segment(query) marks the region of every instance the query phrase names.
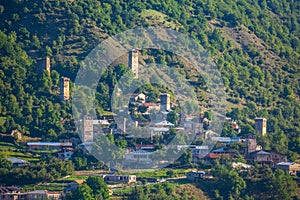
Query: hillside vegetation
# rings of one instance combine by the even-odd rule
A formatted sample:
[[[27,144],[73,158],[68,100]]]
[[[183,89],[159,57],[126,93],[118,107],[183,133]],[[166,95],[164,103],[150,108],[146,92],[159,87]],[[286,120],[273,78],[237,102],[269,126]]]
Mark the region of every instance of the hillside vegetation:
[[[71,115],[71,102],[60,102],[58,92],[58,84],[60,75],[69,77],[74,81],[81,62],[88,53],[101,41],[109,36],[137,26],[152,26],[169,27],[190,35],[206,48],[217,64],[221,72],[228,99],[228,116],[239,121],[242,128],[242,134],[254,133],[254,117],[266,117],[268,121],[268,137],[259,139],[264,148],[288,154],[291,160],[299,159],[300,147],[300,110],[299,97],[300,93],[299,74],[299,55],[300,51],[299,28],[299,1],[259,0],[221,0],[196,0],[167,0],[162,2],[157,0],[144,1],[138,0],[105,0],[101,1],[91,0],[79,0],[75,1],[61,0],[5,0],[0,2],[0,67],[0,132],[9,133],[14,129],[18,129],[24,134],[49,140],[57,140],[58,138],[76,136],[75,128]],[[116,79],[121,74],[111,73],[103,79],[98,89],[97,96],[99,112],[110,111],[108,100]],[[52,74],[37,74],[36,69],[37,60],[47,55],[51,57]],[[144,54],[154,58],[155,62],[172,62],[172,58],[167,52],[160,52],[159,59],[156,52],[144,50]],[[229,136],[236,133],[224,130],[223,134]]]

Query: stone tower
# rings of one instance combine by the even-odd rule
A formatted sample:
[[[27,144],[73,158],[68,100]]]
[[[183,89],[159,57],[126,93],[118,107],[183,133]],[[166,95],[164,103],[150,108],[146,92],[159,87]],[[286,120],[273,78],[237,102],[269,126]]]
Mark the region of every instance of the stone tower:
[[[134,79],[138,79],[138,66],[139,68],[138,63],[138,51],[134,49],[130,51],[129,56],[129,65],[128,63],[129,69],[130,67],[134,75]]]
[[[267,132],[267,119],[265,118],[255,118],[255,129],[257,132],[258,133],[262,135],[263,136],[265,136]]]
[[[94,138],[93,129],[93,118],[89,116],[84,116],[83,122],[82,125],[82,138],[81,138],[83,143],[89,142],[93,142]]]
[[[160,110],[163,111],[169,111],[171,108],[170,95],[165,93],[164,93],[160,95]]]
[[[246,139],[246,155],[248,155],[252,152],[256,151],[257,145],[256,135],[250,134],[249,134]]]
[[[38,60],[37,65],[37,69],[38,73],[42,74],[45,70],[50,74],[51,71],[50,66],[50,58],[51,57],[47,56],[46,57],[40,60]]]
[[[60,99],[63,101],[68,101],[70,99],[70,95],[69,86],[70,79],[66,77],[61,77],[60,82]]]

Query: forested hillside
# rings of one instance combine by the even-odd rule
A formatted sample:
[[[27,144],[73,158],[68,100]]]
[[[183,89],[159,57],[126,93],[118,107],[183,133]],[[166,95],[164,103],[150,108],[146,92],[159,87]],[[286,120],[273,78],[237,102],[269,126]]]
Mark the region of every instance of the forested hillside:
[[[0,67],[0,132],[9,133],[14,129],[18,129],[24,134],[49,140],[76,135],[71,115],[71,103],[59,101],[59,76],[65,76],[69,77],[74,81],[81,62],[88,53],[100,42],[109,36],[137,26],[146,26],[169,27],[190,35],[204,47],[214,59],[221,72],[227,94],[228,106],[228,116],[239,121],[242,129],[242,134],[255,133],[253,118],[258,117],[266,117],[268,121],[268,137],[259,139],[264,149],[271,149],[288,155],[291,160],[299,159],[300,149],[300,103],[299,64],[300,43],[299,34],[300,30],[299,21],[300,17],[299,12],[300,2],[291,0],[224,0],[182,0],[178,1],[172,0],[161,1],[155,0],[146,1],[138,0],[105,0],[101,1],[91,0],[5,0],[0,2]],[[112,80],[119,74],[110,73],[103,82],[96,95],[99,109],[110,111],[105,101],[109,99],[111,89],[114,85]],[[51,57],[51,73],[37,74],[36,69],[37,60],[47,55]],[[155,53],[145,50],[143,53],[158,62],[171,62],[170,57],[167,53],[161,53],[159,59],[154,59]],[[229,128],[223,131],[223,135],[230,136],[237,134]]]

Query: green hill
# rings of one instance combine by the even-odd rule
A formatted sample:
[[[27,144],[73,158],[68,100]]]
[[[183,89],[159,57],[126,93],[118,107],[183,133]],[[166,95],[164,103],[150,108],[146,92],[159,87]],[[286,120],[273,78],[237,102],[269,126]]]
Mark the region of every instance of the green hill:
[[[77,134],[71,116],[71,106],[70,102],[61,103],[58,95],[58,86],[59,76],[67,76],[74,80],[81,61],[98,43],[109,36],[137,26],[155,26],[168,27],[189,34],[203,46],[215,60],[221,72],[227,94],[228,104],[228,111],[227,115],[237,120],[242,128],[242,134],[254,132],[254,117],[268,117],[268,136],[259,140],[265,149],[272,149],[282,153],[287,153],[291,160],[299,159],[300,140],[299,67],[299,1],[259,0],[210,1],[202,0],[168,0],[163,2],[155,0],[148,1],[134,0],[108,0],[101,1],[91,0],[41,0],[37,1],[21,0],[5,0],[0,2],[0,67],[0,119],[0,132],[7,133],[16,128],[25,134],[41,137],[45,140],[56,140],[61,137],[70,137]],[[108,76],[98,91],[97,100],[100,114],[103,110],[109,111],[109,90],[113,85],[113,77]],[[39,75],[35,68],[37,60],[47,55],[51,57],[52,71],[50,75],[46,73]],[[166,52],[160,53],[160,58],[170,63],[169,56]],[[143,54],[156,58],[157,53],[146,49]],[[181,65],[178,59],[174,65]]]

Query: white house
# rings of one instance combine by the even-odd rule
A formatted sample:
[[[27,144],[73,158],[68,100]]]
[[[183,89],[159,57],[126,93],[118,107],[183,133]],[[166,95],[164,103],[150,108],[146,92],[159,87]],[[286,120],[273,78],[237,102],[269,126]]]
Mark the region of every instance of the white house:
[[[293,162],[279,162],[281,163],[277,163],[275,167],[279,169],[281,169],[288,172],[291,175],[296,175],[298,171],[299,173],[300,171],[300,164]]]
[[[173,127],[176,126],[172,123],[166,120],[155,120],[152,124],[151,126],[154,127]]]
[[[135,93],[131,94],[126,95],[129,96],[130,99],[129,100],[130,103],[136,102],[145,103],[146,97],[146,95],[142,93]]]
[[[107,121],[109,120],[103,119],[105,120],[93,120],[93,125],[100,125],[104,126],[108,126],[111,124]]]
[[[188,180],[197,182],[198,179],[202,179],[205,175],[205,172],[203,171],[190,171],[192,172],[188,172],[186,176],[186,177]]]
[[[134,183],[136,182],[136,176],[134,175],[104,175],[104,181],[107,183]]]
[[[21,167],[28,166],[30,163],[29,162],[18,158],[11,157],[6,159],[12,163],[12,167]]]
[[[251,167],[252,166],[244,163],[238,162],[233,162],[232,165],[233,168],[239,168],[239,167],[243,169],[250,169]]]
[[[152,161],[151,157],[150,157],[152,153],[144,150],[140,150],[136,151],[133,151],[129,153],[128,152],[125,156],[125,161],[129,163],[136,163],[147,164],[151,164],[152,162]]]

